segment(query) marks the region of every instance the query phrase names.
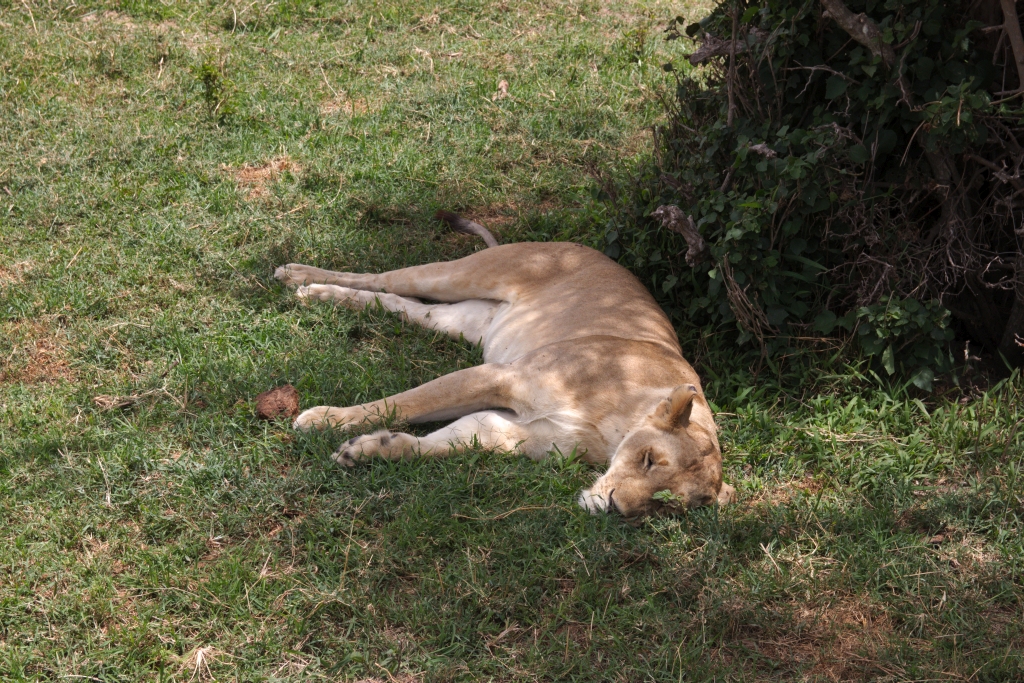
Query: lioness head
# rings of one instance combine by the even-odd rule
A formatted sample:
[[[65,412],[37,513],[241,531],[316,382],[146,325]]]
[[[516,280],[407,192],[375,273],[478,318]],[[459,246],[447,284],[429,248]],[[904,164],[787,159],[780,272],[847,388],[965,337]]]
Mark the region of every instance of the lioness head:
[[[683,385],[675,389],[623,439],[613,457],[608,470],[590,489],[581,492],[578,504],[594,513],[601,511],[617,511],[628,518],[658,512],[664,508],[704,506],[717,502],[724,504],[731,500],[734,490],[722,480],[722,458],[710,410],[694,385]]]

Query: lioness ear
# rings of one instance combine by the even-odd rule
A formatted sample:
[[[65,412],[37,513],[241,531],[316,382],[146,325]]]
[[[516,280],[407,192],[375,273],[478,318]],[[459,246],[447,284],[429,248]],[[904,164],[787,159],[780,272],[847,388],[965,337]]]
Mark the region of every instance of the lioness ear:
[[[694,397],[698,394],[695,385],[681,385],[673,390],[669,397],[660,402],[652,415],[652,420],[663,429],[672,430],[685,426],[689,423]]]

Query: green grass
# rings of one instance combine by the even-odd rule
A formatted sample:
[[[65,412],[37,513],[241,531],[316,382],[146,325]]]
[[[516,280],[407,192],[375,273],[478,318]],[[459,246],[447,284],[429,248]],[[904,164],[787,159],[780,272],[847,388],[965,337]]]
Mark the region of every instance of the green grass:
[[[285,380],[297,386],[305,404],[345,405],[376,399],[479,361],[478,351],[382,315],[300,305],[270,278],[273,266],[290,260],[356,270],[378,270],[464,255],[479,245],[438,229],[428,216],[439,207],[465,211],[509,238],[583,239],[598,232],[605,209],[591,199],[598,178],[621,175],[647,147],[669,82],[658,66],[684,49],[656,38],[664,19],[680,11],[668,3],[304,2],[254,3],[82,2],[65,9],[37,0],[0,0],[0,675],[6,680],[564,680],[1013,680],[1024,672],[1022,494],[1024,383],[1019,374],[985,392],[929,397],[846,370],[817,376],[800,394],[717,363],[728,350],[693,355],[717,405],[729,478],[741,494],[738,504],[630,526],[616,517],[588,517],[573,501],[596,472],[562,457],[540,462],[480,451],[442,461],[376,462],[348,471],[330,464],[337,435],[302,436],[254,417],[254,396]]]

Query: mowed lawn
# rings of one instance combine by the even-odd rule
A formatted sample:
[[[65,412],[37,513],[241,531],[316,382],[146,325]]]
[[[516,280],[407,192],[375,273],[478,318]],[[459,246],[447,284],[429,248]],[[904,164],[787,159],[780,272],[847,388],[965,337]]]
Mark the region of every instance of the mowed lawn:
[[[437,208],[460,210],[509,239],[576,239],[599,245],[607,207],[595,201],[596,189],[642,162],[673,82],[660,65],[685,53],[685,46],[660,40],[667,19],[699,10],[663,2],[448,1],[222,2],[0,0],[0,681],[277,680],[471,681],[920,680],[1006,681],[1024,678],[1023,382],[1018,374],[996,385],[930,397],[848,365],[799,389],[778,387],[770,373],[723,372],[706,352],[695,360],[718,409],[728,479],[740,493],[737,505],[638,523],[583,513],[573,500],[597,473],[560,453],[541,463],[480,450],[446,460],[371,463],[344,471],[329,461],[340,435],[303,435],[255,417],[254,396],[285,381],[297,386],[304,406],[371,401],[480,361],[479,351],[372,310],[361,313],[300,304],[270,277],[276,265],[295,260],[336,269],[377,271],[468,254],[482,245],[441,229],[430,217]]]

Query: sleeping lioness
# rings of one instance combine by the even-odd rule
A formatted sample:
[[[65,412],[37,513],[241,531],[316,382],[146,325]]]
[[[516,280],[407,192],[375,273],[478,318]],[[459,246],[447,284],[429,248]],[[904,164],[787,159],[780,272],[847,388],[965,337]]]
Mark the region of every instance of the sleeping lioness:
[[[417,324],[478,343],[483,347],[484,364],[449,374],[386,399],[349,407],[316,406],[301,413],[293,424],[296,429],[330,428],[343,429],[366,422],[377,423],[392,412],[409,423],[455,420],[445,427],[424,437],[384,430],[350,439],[332,457],[346,467],[368,457],[445,456],[474,444],[539,459],[556,449],[563,453],[578,452],[590,463],[608,463],[608,471],[578,497],[579,504],[591,512],[615,510],[628,517],[653,513],[665,505],[689,507],[728,502],[734,491],[722,479],[722,459],[713,417],[694,370],[682,356],[678,339],[666,315],[635,277],[598,251],[572,243],[518,243],[499,246],[481,226],[449,213],[442,216],[457,230],[482,235],[491,247],[460,260],[427,264],[379,274],[333,272],[294,263],[277,268],[275,276],[285,284],[296,285],[301,299],[333,301],[357,310],[375,302]]]

